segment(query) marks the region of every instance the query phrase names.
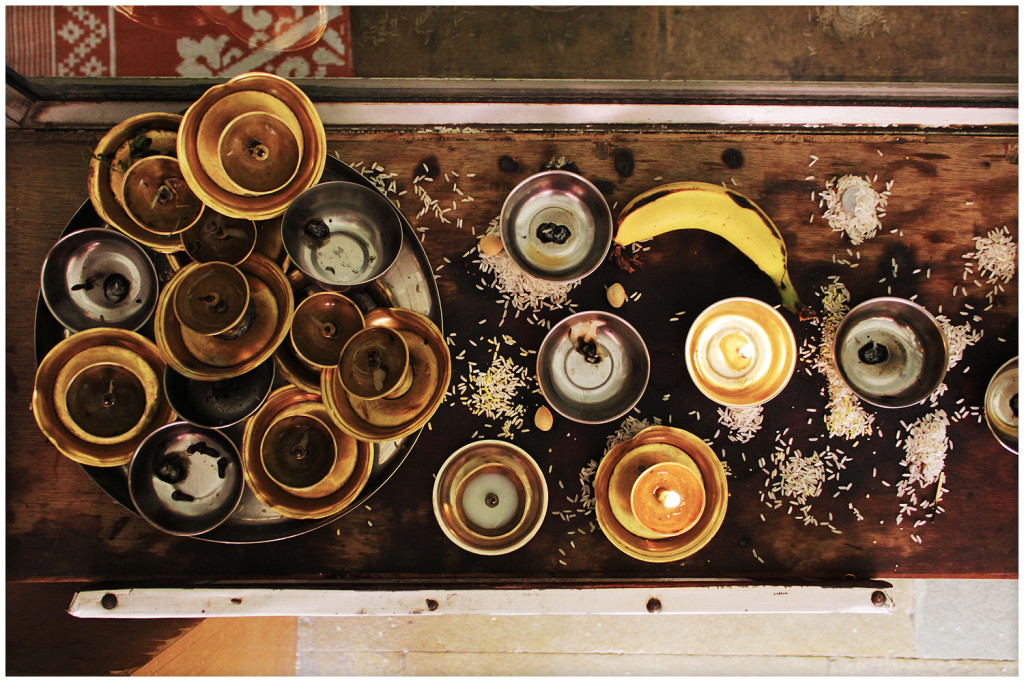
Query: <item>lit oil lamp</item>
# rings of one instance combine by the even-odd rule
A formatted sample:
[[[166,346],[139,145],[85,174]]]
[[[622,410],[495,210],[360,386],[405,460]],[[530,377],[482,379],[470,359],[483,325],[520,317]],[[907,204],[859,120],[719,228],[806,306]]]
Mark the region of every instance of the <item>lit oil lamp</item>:
[[[703,480],[698,469],[679,462],[667,461],[649,467],[638,476],[633,486],[630,498],[630,504],[633,514],[642,525],[658,536],[669,537],[684,533],[696,524],[704,510],[706,498]]]
[[[721,404],[731,406],[748,406],[764,403],[774,397],[786,386],[795,369],[796,353],[795,337],[787,322],[774,308],[756,299],[744,298],[729,298],[711,305],[698,316],[691,327],[686,340],[686,363],[691,379],[706,396]]]

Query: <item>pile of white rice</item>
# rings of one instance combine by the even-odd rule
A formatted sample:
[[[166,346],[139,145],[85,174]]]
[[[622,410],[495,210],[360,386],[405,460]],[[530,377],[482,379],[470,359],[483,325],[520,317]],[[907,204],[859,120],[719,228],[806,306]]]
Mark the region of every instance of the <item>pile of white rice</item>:
[[[886,189],[880,193],[871,188],[871,178],[847,175],[838,179],[834,177],[826,182],[825,190],[819,193],[820,199],[819,206],[825,205],[826,209],[824,215],[832,230],[842,232],[849,238],[852,245],[858,245],[868,239],[873,238],[881,227],[880,218],[885,216],[885,208],[891,192],[892,181],[886,184]],[[857,188],[858,192],[854,213],[848,213],[841,202],[845,191]]]
[[[938,409],[922,417],[909,426],[901,422],[906,431],[902,444],[906,454],[900,464],[906,468],[902,478],[897,485],[897,496],[907,502],[901,502],[896,521],[898,526],[905,520],[916,518],[913,528],[924,525],[936,515],[944,511],[939,502],[943,493],[949,491],[944,487],[945,477],[943,470],[947,454],[953,447],[947,435],[947,428],[950,422],[945,411]],[[932,485],[936,486],[934,494],[923,497],[923,491]],[[920,536],[911,533],[911,539],[920,544]],[[901,433],[897,433],[897,447],[901,442]]]
[[[995,295],[1003,291],[1003,284],[1008,283],[1015,274],[1017,255],[1017,247],[1007,227],[992,229],[985,237],[974,237],[975,251],[963,254],[965,259],[976,261],[987,284],[993,285],[986,297],[991,302]],[[965,266],[964,281],[973,277],[972,265],[969,261]],[[976,285],[980,286],[981,282],[974,280]]]
[[[727,436],[730,441],[741,443],[749,442],[761,428],[763,423],[763,405],[757,405],[746,407],[730,407],[718,408],[719,423],[731,431]]]

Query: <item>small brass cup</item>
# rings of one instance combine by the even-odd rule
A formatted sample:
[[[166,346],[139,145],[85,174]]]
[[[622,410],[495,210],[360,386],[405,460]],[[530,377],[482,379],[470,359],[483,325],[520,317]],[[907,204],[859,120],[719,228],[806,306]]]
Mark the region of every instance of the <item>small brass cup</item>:
[[[333,489],[328,489],[331,483],[327,478],[336,464],[337,444],[331,429],[321,420],[311,415],[303,414],[289,414],[273,422],[264,434],[260,447],[260,455],[263,466],[270,479],[289,492],[302,498],[315,499],[335,491],[339,485],[335,482]]]
[[[173,308],[175,316],[182,325],[197,334],[205,336],[218,336],[224,338],[234,338],[245,332],[252,323],[252,312],[250,290],[247,278],[237,267],[219,262],[199,264],[184,277],[173,293]]]
[[[633,514],[644,527],[661,537],[672,537],[685,532],[696,524],[704,510],[706,499],[705,489],[699,471],[678,462],[662,462],[644,470],[636,479],[630,494],[630,506]]]
[[[224,178],[216,177],[217,182],[233,193],[245,196],[256,196],[273,193],[285,187],[297,173],[302,156],[302,142],[301,131],[295,131],[280,117],[267,112],[253,111],[240,114],[226,125],[218,139],[216,162]]]
[[[169,156],[157,155],[141,159],[128,168],[124,175],[122,196],[126,214],[142,228],[161,235],[173,235],[185,231],[200,219],[204,206],[183,178],[177,159]]]
[[[200,263],[221,262],[236,266],[240,264],[254,251],[257,241],[257,228],[255,222],[251,219],[227,217],[206,206],[200,220],[180,234],[182,246],[191,258]]]
[[[365,400],[402,397],[412,385],[414,374],[410,366],[408,346],[400,333],[388,327],[368,327],[358,332],[349,339],[342,351],[338,366],[339,375],[344,390],[352,395]]]
[[[298,357],[320,371],[338,365],[343,350],[350,339],[364,327],[364,318],[358,306],[348,297],[332,292],[318,292],[304,299],[295,309],[289,331],[291,343]]]

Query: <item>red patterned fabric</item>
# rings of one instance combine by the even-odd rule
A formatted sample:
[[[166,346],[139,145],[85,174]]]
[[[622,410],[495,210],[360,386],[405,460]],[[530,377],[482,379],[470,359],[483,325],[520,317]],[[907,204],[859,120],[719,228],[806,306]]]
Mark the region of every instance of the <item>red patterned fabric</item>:
[[[208,6],[164,6],[142,7],[82,6],[6,6],[6,54],[8,66],[24,76],[93,77],[229,77],[250,71],[266,71],[290,78],[348,77],[353,75],[348,7]]]

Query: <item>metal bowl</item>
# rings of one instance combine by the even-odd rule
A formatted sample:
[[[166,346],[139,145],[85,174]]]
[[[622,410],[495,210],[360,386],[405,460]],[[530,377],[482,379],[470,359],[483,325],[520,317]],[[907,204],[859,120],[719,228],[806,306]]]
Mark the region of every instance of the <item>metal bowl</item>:
[[[253,252],[257,241],[257,230],[255,222],[249,219],[233,218],[218,213],[207,206],[198,222],[180,234],[183,248],[193,260],[203,263],[218,261],[237,266]]]
[[[318,369],[336,366],[347,341],[364,326],[364,317],[359,307],[350,298],[335,292],[317,292],[307,297],[297,305],[291,321],[289,334],[292,346],[299,358]]]
[[[536,174],[525,179],[511,191],[505,200],[500,216],[500,236],[504,248],[513,262],[530,275],[543,280],[565,282],[579,279],[591,273],[605,260],[611,245],[614,229],[610,209],[604,197],[594,185],[580,175],[566,171],[554,170]]]
[[[1001,445],[1013,453],[1018,453],[1018,441],[1019,437],[1018,424],[1018,396],[1019,392],[1018,377],[1018,358],[1016,356],[999,368],[990,381],[985,394],[984,406],[986,421],[991,431]]]
[[[121,233],[102,228],[89,228],[68,234],[51,248],[43,264],[41,278],[41,293],[47,307],[61,325],[76,332],[95,327],[112,327],[134,331],[140,328],[149,318],[156,306],[158,293],[158,281],[154,265],[143,249]]]
[[[900,408],[918,403],[930,396],[942,382],[948,366],[948,342],[937,320],[923,307],[909,300],[892,297],[883,297],[866,301],[856,306],[845,316],[836,329],[833,346],[833,359],[843,380],[856,395],[868,403],[885,408]]]
[[[557,412],[574,421],[582,423],[605,423],[625,415],[641,398],[647,385],[650,371],[650,358],[646,345],[637,330],[620,317],[602,311],[589,311],[574,314],[562,320],[551,329],[541,344],[537,358],[537,375],[542,395]],[[572,331],[579,324],[598,323],[596,343],[588,354],[569,338]]]
[[[132,501],[142,517],[157,528],[171,534],[184,536],[197,535],[213,529],[225,521],[234,511],[242,499],[244,483],[240,454],[234,443],[219,431],[199,428],[186,422],[175,422],[153,432],[138,448],[129,466],[128,487]]]
[[[300,129],[293,130],[285,120],[267,112],[252,111],[243,113],[230,122],[224,129],[218,141],[216,159],[230,183],[225,187],[236,194],[253,195],[268,194],[283,189],[297,173],[302,155],[302,137]]]
[[[275,378],[275,364],[272,358],[266,360],[254,369],[237,377],[208,381],[186,377],[168,366],[165,370],[163,379],[164,391],[173,410],[183,419],[197,426],[208,428],[224,428],[240,422],[255,413],[270,394]]]
[[[442,466],[435,479],[432,497],[435,516],[444,534],[462,549],[481,555],[502,555],[520,548],[536,535],[547,513],[548,493],[544,477],[537,463],[520,447],[498,440],[483,440],[464,446],[451,455]]]
[[[164,154],[144,158],[137,161],[125,171],[122,198],[126,213],[139,226],[151,232],[162,235],[174,235],[183,232],[198,222],[205,206],[185,180],[176,158]]]
[[[402,245],[401,221],[393,205],[378,191],[346,181],[321,183],[303,192],[285,211],[282,223],[282,238],[286,252],[298,268],[309,277],[330,287],[353,287],[369,283],[384,274],[394,262]]]

